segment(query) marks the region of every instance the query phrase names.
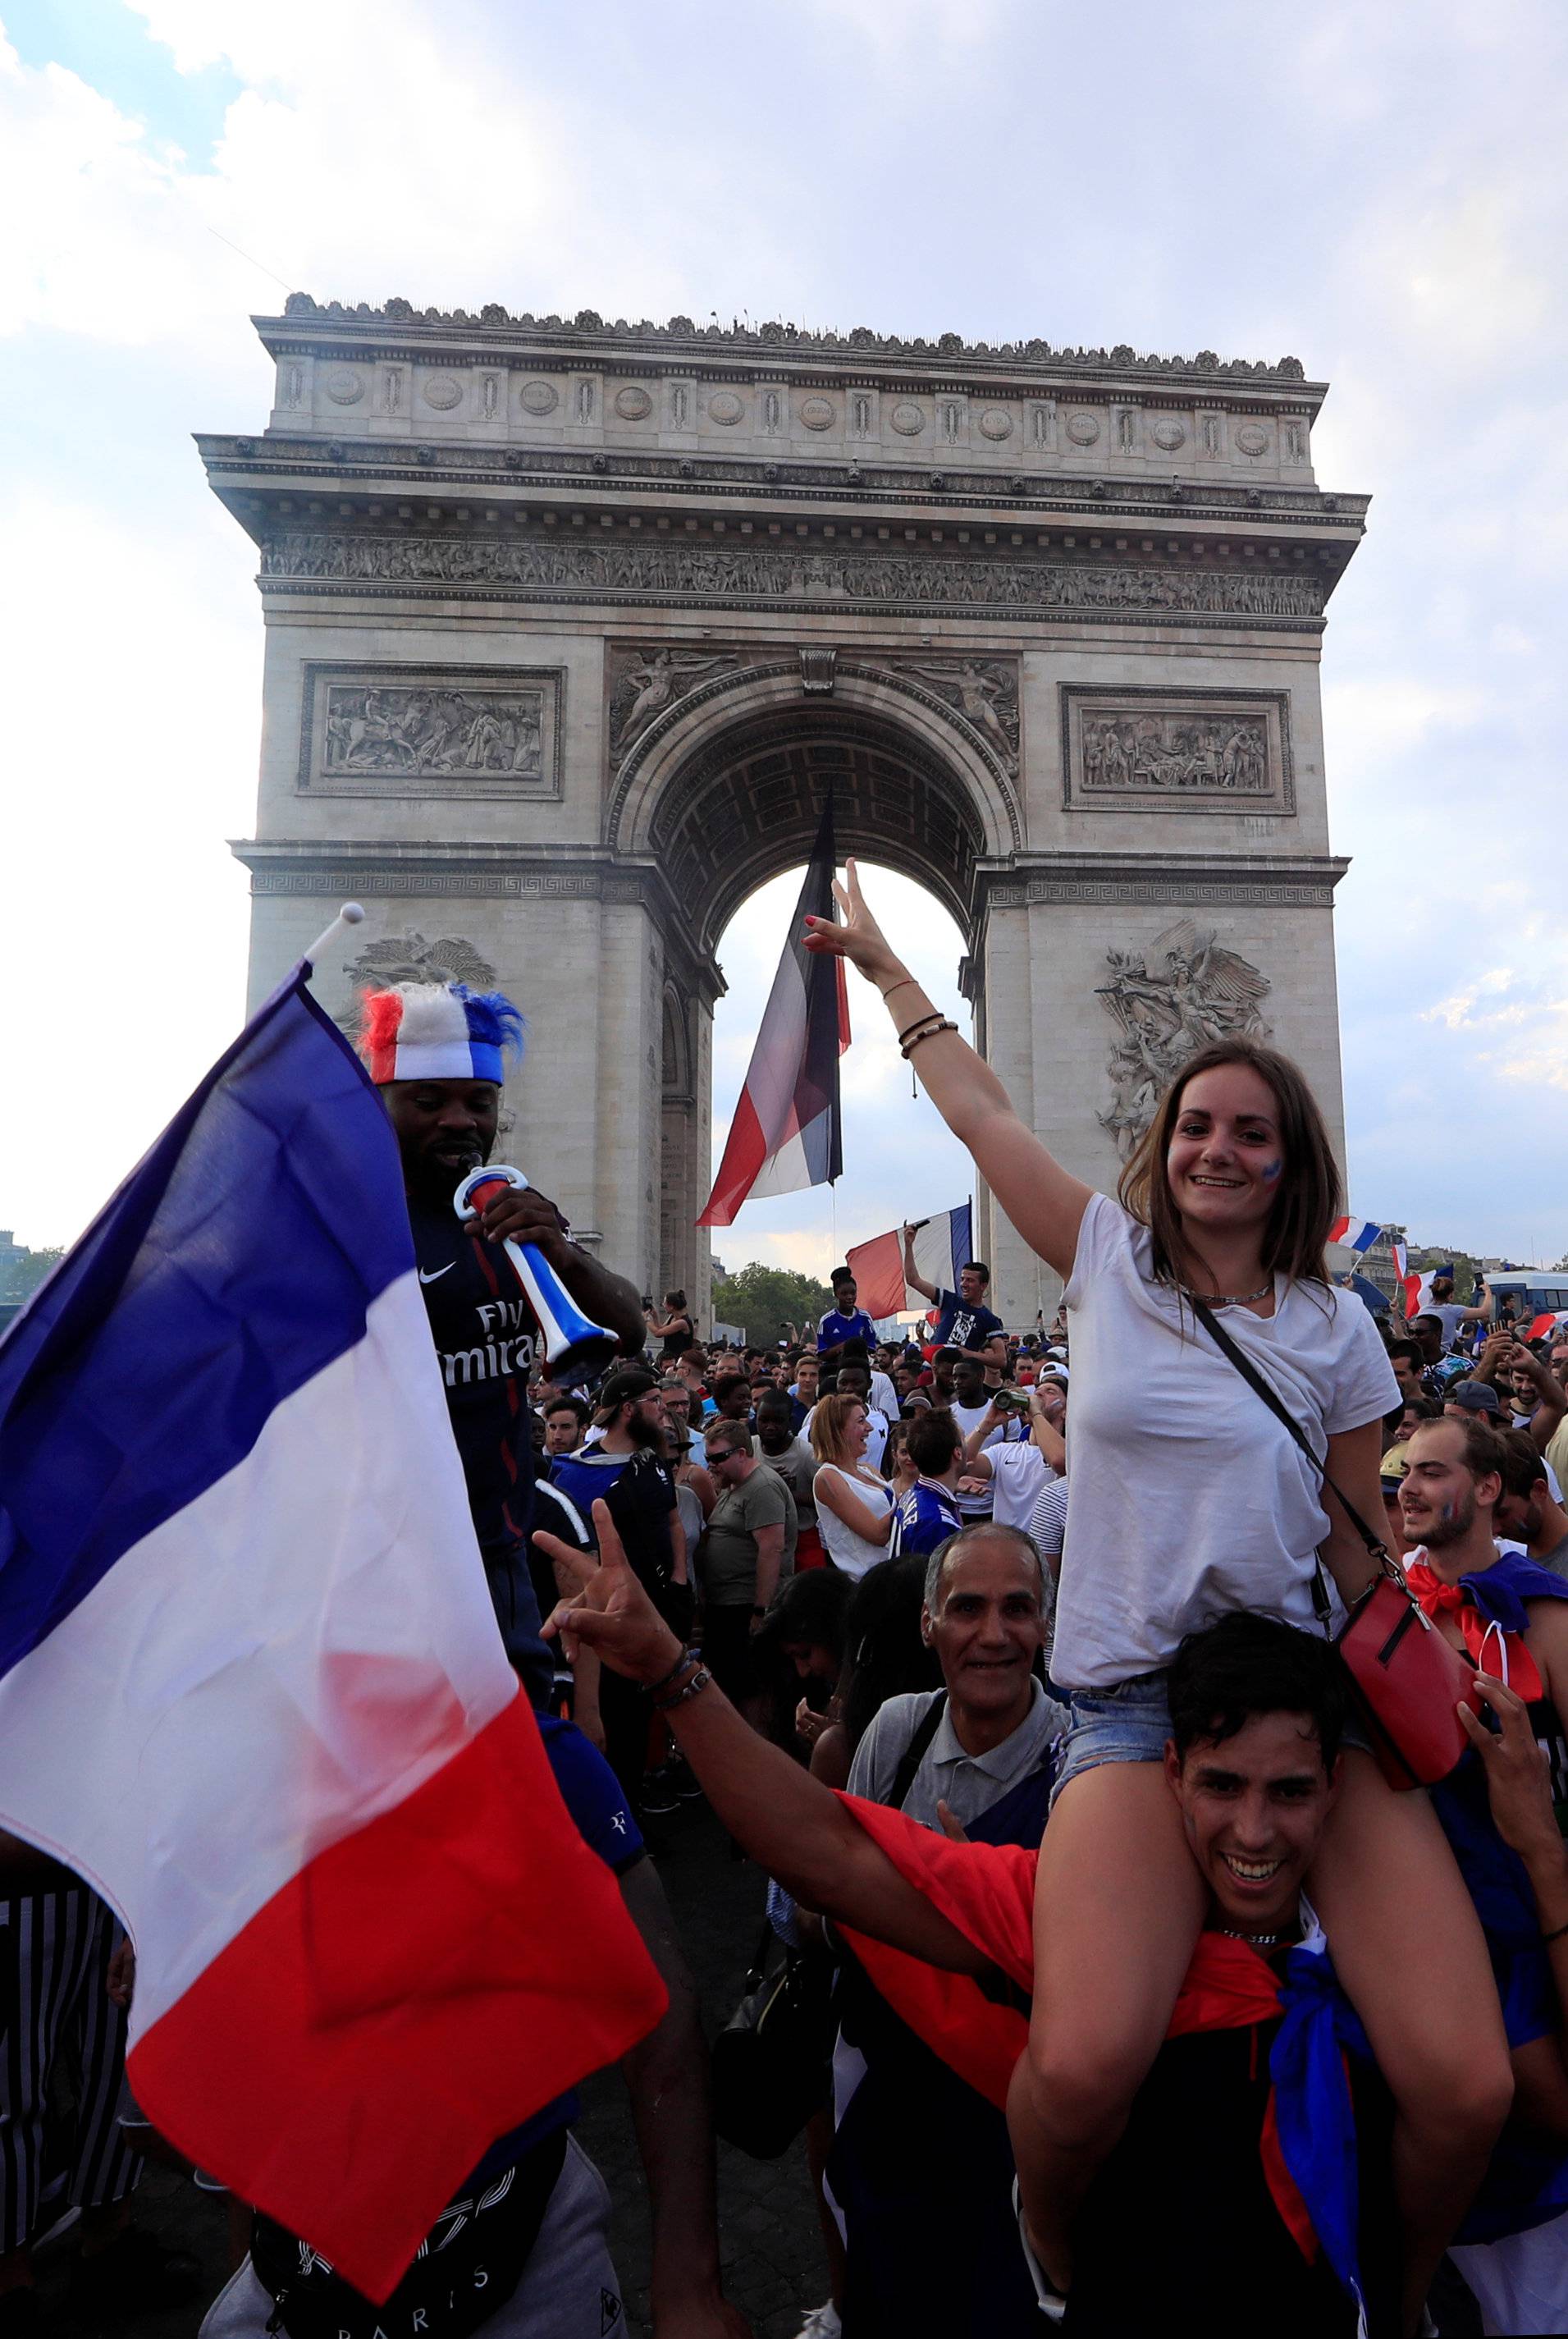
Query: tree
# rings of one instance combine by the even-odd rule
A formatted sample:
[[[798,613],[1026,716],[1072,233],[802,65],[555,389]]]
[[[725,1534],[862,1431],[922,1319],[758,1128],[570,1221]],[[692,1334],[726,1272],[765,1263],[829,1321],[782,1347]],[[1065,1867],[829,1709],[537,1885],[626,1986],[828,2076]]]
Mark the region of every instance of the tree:
[[[777,1340],[781,1324],[814,1321],[833,1306],[832,1294],[826,1286],[801,1273],[754,1262],[726,1276],[722,1286],[722,1320],[743,1327],[750,1345],[767,1347]]]
[[[61,1246],[34,1250],[20,1248],[0,1266],[0,1301],[21,1302],[30,1297],[64,1254]]]

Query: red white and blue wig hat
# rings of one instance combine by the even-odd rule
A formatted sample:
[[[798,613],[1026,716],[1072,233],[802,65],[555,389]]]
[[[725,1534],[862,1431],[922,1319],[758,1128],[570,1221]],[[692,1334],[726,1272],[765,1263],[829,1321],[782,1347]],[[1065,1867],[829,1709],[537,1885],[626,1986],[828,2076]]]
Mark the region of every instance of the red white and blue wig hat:
[[[396,1081],[460,1080],[503,1083],[506,1056],[521,1059],[525,1021],[518,1007],[501,992],[476,993],[459,981],[447,983],[408,983],[363,993],[360,1051],[378,1087]]]

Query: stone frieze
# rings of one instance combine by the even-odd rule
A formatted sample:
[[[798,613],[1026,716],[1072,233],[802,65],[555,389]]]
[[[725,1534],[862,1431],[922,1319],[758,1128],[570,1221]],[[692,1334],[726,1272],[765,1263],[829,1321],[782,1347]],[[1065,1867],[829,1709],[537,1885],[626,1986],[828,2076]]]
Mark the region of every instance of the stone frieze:
[[[263,587],[320,582],[418,588],[467,587],[524,597],[781,603],[809,607],[1001,612],[1223,617],[1317,621],[1324,607],[1324,581],[1316,576],[1052,559],[756,547],[722,548],[671,542],[597,544],[451,536],[400,537],[344,531],[289,530],[264,540],[261,571]]]

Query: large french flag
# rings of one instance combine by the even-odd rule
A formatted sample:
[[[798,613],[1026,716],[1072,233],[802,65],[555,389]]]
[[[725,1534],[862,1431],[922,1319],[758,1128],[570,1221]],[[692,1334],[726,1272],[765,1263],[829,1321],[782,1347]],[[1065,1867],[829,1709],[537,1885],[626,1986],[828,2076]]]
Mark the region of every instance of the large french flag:
[[[697,1225],[728,1226],[746,1199],[781,1195],[837,1179],[843,1170],[839,1058],[851,1042],[843,959],[804,951],[806,917],[834,918],[832,885],[835,864],[833,806],[829,798],[710,1196]]]
[[[923,1305],[923,1298],[905,1285],[902,1229],[895,1229],[847,1250],[845,1262],[856,1278],[858,1303],[876,1322]],[[922,1279],[941,1288],[958,1291],[961,1268],[973,1258],[971,1203],[928,1218],[917,1229],[913,1245],[914,1264]]]
[[[128,2076],[146,2116],[182,2151],[305,2239],[371,2299],[386,2297],[437,2214],[494,2140],[650,2028],[665,1996],[608,1871],[571,1825],[495,1625],[416,1271],[397,1148],[379,1097],[341,1035],[307,993],[304,963],[253,1019],[18,1320],[0,1350],[0,1823],[66,1860],[123,1915],[138,1952]]]

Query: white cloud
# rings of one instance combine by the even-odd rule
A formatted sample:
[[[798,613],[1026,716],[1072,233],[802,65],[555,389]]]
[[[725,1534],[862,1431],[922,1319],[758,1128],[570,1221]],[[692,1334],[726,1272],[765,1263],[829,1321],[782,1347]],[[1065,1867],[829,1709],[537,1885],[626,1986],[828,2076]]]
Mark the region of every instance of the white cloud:
[[[1011,0],[836,0],[734,15],[716,41],[709,0],[527,10],[389,0],[380,8],[274,0],[143,0],[138,15],[186,75],[214,67],[238,88],[203,163],[175,152],[128,81],[0,58],[0,345],[14,466],[0,617],[22,688],[7,705],[12,798],[0,860],[9,985],[48,981],[59,1008],[5,1033],[7,1079],[47,1077],[54,1020],[135,1033],[94,1066],[91,1177],[25,1144],[7,1157],[0,1211],[41,1241],[69,1231],[233,1026],[244,947],[243,882],[221,841],[251,826],[261,632],[246,542],[208,499],[185,433],[261,422],[269,374],[247,313],[282,301],[268,270],[320,295],[656,316],[735,309],[887,327],[1299,354],[1334,386],[1317,442],[1325,483],[1375,493],[1369,538],[1331,604],[1324,665],[1335,848],[1356,856],[1337,918],[1352,1166],[1455,1235],[1519,1249],[1507,1213],[1527,1209],[1568,1246],[1561,1004],[1568,975],[1554,944],[1567,611],[1558,545],[1568,525],[1564,308],[1552,297],[1568,218],[1556,131],[1568,77],[1568,24],[1546,0],[1394,0],[1382,10],[1331,0],[1308,23],[1218,0],[1203,25],[1138,0],[1127,23]],[[840,1241],[879,1231],[910,1202],[942,1208],[971,1182],[856,992],[853,1156],[838,1199]],[[1169,120],[1224,117],[1226,183],[1247,188],[1246,214],[1170,204]],[[739,1082],[774,947],[750,962],[731,935],[717,1083],[721,1112]],[[833,1243],[832,1202],[819,1195],[758,1206],[758,1242]],[[1092,114],[1041,101],[1116,75],[1116,132]],[[956,941],[943,935],[932,971],[951,1001]]]

